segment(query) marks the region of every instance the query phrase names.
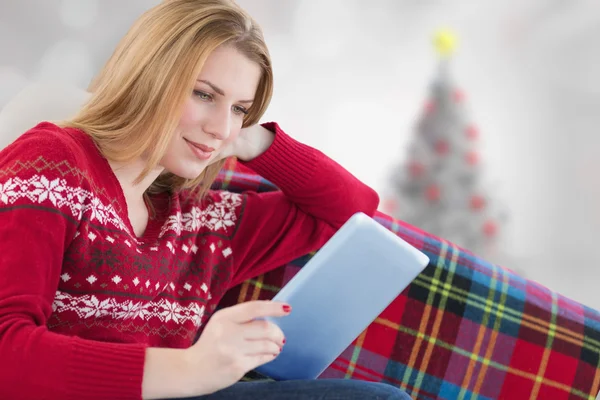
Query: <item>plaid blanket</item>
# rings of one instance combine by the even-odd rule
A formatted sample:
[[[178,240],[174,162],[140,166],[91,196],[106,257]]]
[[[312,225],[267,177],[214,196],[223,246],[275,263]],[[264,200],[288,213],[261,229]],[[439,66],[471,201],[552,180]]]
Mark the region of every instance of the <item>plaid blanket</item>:
[[[424,400],[443,399],[547,399],[556,400],[579,399],[594,400],[600,388],[600,313],[562,296],[534,282],[521,278],[505,268],[491,264],[448,242],[382,214],[377,214],[377,221],[429,256],[430,265],[335,361],[323,374],[322,378],[344,378],[386,382],[402,388],[415,399]],[[240,285],[226,295],[221,304],[230,305],[243,301],[272,298],[277,292],[313,255],[309,254],[276,270]],[[234,162],[229,161],[213,187],[237,192],[246,190],[261,191],[278,190],[272,184]]]

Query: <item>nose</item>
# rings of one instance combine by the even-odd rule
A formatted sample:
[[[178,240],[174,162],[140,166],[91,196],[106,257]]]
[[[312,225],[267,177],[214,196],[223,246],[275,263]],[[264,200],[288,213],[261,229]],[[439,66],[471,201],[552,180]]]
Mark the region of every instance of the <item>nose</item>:
[[[204,127],[204,131],[209,134],[220,140],[225,140],[230,136],[231,121],[230,114],[228,110],[214,108],[205,120]]]

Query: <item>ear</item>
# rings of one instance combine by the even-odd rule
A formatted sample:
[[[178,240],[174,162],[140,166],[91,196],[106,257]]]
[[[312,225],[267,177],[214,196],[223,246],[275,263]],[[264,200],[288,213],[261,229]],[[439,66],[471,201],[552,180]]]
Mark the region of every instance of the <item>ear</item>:
[[[62,83],[36,82],[30,84],[15,96],[0,112],[0,149],[5,147],[16,139],[22,134],[39,123],[45,121],[55,121],[67,119],[74,115],[89,97],[89,93],[77,87]]]

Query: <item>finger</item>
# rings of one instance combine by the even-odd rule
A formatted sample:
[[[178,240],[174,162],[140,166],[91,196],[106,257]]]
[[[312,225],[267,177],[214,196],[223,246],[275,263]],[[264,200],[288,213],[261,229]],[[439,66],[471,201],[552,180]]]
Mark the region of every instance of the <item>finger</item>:
[[[233,322],[243,324],[258,319],[266,317],[279,317],[288,315],[291,310],[290,306],[284,303],[271,301],[247,301],[249,302],[240,303],[228,308],[222,310],[221,317],[225,317]]]
[[[284,333],[277,325],[269,321],[260,319],[245,323],[242,326],[242,337],[247,340],[269,340],[281,346],[284,344]]]
[[[280,353],[282,348],[274,342],[269,340],[253,340],[251,341],[246,341],[244,345],[244,354],[247,356],[273,355],[277,355]]]
[[[253,370],[258,367],[274,360],[278,355],[270,354],[263,354],[265,355],[252,356],[248,357],[248,363],[249,367],[248,370]]]

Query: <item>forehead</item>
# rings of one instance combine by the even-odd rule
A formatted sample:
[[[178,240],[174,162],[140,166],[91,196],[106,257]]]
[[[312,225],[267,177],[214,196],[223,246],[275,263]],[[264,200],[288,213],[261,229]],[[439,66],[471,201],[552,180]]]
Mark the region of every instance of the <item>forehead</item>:
[[[258,64],[236,49],[230,46],[223,46],[218,48],[210,54],[196,80],[202,80],[209,81],[223,90],[226,96],[237,97],[252,98],[258,87],[262,72],[261,68]]]

